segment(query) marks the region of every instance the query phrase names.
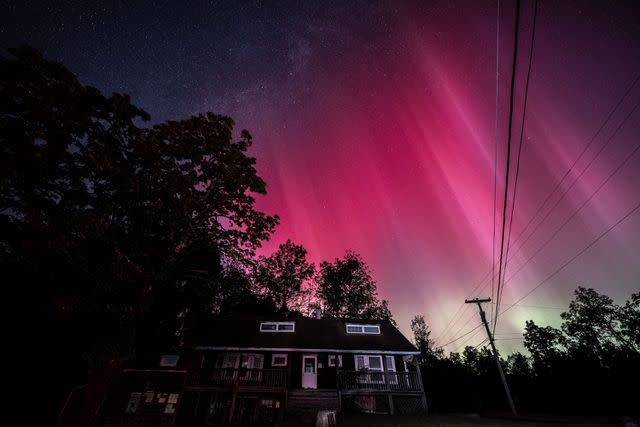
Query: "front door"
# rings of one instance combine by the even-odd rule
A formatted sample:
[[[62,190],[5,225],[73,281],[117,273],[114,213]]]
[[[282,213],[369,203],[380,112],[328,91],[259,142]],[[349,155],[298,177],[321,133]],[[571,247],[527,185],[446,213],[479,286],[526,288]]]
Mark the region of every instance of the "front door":
[[[317,355],[304,355],[302,359],[302,388],[308,388],[317,389]]]

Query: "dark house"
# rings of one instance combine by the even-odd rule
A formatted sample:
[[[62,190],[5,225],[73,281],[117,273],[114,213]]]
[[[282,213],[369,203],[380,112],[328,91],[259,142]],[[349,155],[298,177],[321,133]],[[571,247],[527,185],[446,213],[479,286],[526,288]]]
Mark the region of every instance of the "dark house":
[[[354,410],[389,414],[423,412],[427,409],[419,367],[412,362],[417,350],[389,321],[316,318],[273,318],[243,317],[214,318],[203,323],[189,336],[180,361],[154,369],[130,369],[125,372],[118,392],[114,392],[106,409],[105,425],[142,425],[144,417],[157,425],[229,425],[272,424],[297,418],[314,419],[318,410]]]

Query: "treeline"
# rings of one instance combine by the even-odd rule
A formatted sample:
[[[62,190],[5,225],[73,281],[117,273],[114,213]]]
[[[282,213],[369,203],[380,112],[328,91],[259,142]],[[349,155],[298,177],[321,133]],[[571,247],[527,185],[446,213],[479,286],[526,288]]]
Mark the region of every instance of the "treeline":
[[[47,60],[34,48],[20,47],[0,58],[0,273],[2,278],[5,340],[14,361],[9,368],[15,377],[10,393],[17,397],[15,413],[39,418],[42,424],[50,424],[71,388],[87,382],[87,377],[120,359],[140,357],[180,345],[183,334],[204,315],[242,313],[276,313],[301,316],[320,306],[327,316],[390,318],[387,302],[379,300],[370,269],[358,254],[347,251],[343,257],[316,265],[308,261],[305,248],[287,240],[270,256],[256,256],[258,249],[271,236],[280,219],[255,208],[255,198],[266,194],[266,184],[255,169],[256,159],[248,154],[253,141],[248,131],[235,132],[233,119],[211,113],[149,125],[150,116],[123,94],[104,95],[95,88],[81,84],[76,76],[61,64]]]
[[[525,413],[588,414],[638,416],[640,411],[640,292],[635,293],[622,305],[615,304],[612,299],[592,289],[578,287],[568,309],[561,314],[562,323],[560,328],[536,325],[532,320],[526,322],[523,340],[528,355],[517,352],[501,359],[518,411]],[[435,412],[507,412],[509,408],[493,356],[488,346],[478,348],[467,346],[462,353],[453,352],[446,356],[441,348],[436,348],[423,316],[416,316],[411,324],[416,342],[421,352],[420,359],[428,401]]]

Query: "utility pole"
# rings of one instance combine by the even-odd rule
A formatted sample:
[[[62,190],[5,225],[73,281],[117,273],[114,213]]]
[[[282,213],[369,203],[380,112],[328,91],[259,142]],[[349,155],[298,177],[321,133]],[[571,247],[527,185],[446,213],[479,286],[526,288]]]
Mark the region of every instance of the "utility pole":
[[[481,299],[476,298],[471,300],[466,300],[465,298],[465,303],[477,304],[478,306],[481,319],[485,327],[493,353],[498,369],[505,391],[511,410],[514,416],[517,417],[517,413],[515,407],[508,384],[494,343],[494,339],[490,331],[487,321],[485,313],[482,307],[481,303],[486,302],[490,302],[491,298]]]

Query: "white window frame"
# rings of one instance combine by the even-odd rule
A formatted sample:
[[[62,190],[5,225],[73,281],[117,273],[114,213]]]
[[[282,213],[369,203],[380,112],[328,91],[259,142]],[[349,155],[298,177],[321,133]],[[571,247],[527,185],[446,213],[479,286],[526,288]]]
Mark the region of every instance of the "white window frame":
[[[346,333],[349,334],[373,335],[381,335],[381,329],[379,324],[364,324],[346,323]],[[377,332],[369,332],[364,330],[368,327],[376,328]],[[350,331],[349,328],[358,328],[358,331]]]
[[[331,367],[336,367],[336,357],[338,361],[338,367],[342,367],[343,366],[342,359],[342,355],[329,355],[328,358],[328,366]]]
[[[259,328],[260,332],[275,333],[291,333],[295,332],[295,321],[286,321],[282,322],[272,321],[265,321],[260,323],[260,327]],[[271,326],[275,324],[275,329],[272,330],[268,329],[264,329],[265,326]],[[285,329],[284,326],[291,326],[291,329]]]
[[[398,379],[395,361],[395,356],[393,355],[385,355],[384,360],[386,368],[387,374],[388,372],[389,383],[393,384],[397,384],[398,383]],[[387,363],[391,360],[391,364]]]
[[[385,358],[381,355],[372,355],[356,354],[354,357],[355,367],[357,371],[358,371],[364,368],[367,372],[366,374],[358,378],[357,382],[366,383],[374,383],[379,384],[384,383],[384,368]],[[379,359],[380,364],[380,368],[371,368],[370,360],[373,358]],[[358,367],[358,358],[363,357],[363,365]],[[373,377],[371,373],[378,373],[381,375]]]
[[[271,366],[274,367],[286,367],[288,364],[288,354],[284,353],[275,353],[273,354],[272,355],[272,362]],[[276,364],[274,360],[278,357],[280,357],[284,358],[284,363],[282,364]]]
[[[177,355],[166,354],[161,356],[159,366],[162,367],[176,367],[178,363],[180,357],[181,356]]]

